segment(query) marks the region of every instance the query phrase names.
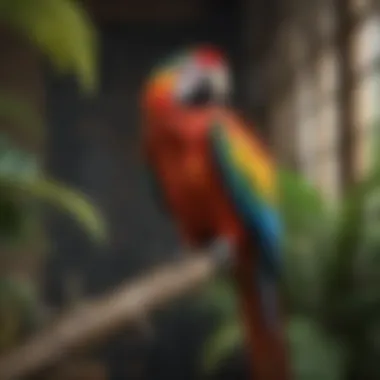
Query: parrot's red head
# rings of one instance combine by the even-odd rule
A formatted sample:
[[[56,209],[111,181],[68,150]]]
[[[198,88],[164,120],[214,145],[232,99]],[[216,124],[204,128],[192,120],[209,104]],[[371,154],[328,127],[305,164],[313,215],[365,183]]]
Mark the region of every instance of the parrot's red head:
[[[230,85],[229,70],[224,56],[215,48],[211,46],[200,46],[187,49],[169,57],[165,62],[157,66],[152,72],[144,88],[142,100],[142,104],[145,112],[153,114],[157,114],[179,108],[186,109],[213,105],[223,103],[227,100],[231,92]]]

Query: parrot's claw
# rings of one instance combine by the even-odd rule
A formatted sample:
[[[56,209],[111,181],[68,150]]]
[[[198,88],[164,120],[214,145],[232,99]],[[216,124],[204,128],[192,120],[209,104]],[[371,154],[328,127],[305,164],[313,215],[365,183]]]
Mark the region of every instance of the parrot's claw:
[[[232,265],[233,253],[233,246],[232,242],[228,239],[223,237],[219,237],[211,244],[210,249],[211,254],[215,257],[216,262],[220,263],[222,267],[226,269],[230,269]]]

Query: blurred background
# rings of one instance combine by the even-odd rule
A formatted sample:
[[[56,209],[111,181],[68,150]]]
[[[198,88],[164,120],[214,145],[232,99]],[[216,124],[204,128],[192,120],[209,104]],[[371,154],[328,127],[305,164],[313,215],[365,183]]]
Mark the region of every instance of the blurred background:
[[[53,326],[59,315],[76,310],[97,297],[109,294],[126,281],[146,274],[149,270],[183,258],[174,225],[158,211],[145,182],[140,154],[138,92],[150,67],[173,51],[189,44],[207,42],[219,46],[229,56],[235,80],[234,107],[255,122],[281,164],[282,211],[287,228],[285,293],[290,314],[289,333],[297,379],[380,380],[380,139],[380,7],[375,0],[265,0],[32,0],[0,0],[0,353],[5,358],[33,335],[37,336],[48,326]],[[218,276],[203,284],[200,292],[185,293],[139,323],[129,324],[98,341],[27,374],[26,379],[98,380],[145,379],[248,379],[242,336],[235,312],[234,295],[227,280]]]

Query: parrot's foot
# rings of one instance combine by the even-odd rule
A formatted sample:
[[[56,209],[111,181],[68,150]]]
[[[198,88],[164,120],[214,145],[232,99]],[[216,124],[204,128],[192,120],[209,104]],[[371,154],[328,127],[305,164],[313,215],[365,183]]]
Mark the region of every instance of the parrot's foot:
[[[210,250],[211,254],[215,259],[217,263],[221,265],[223,272],[224,270],[228,271],[231,269],[233,262],[233,256],[234,258],[233,252],[234,248],[233,244],[229,238],[219,237],[211,243]]]

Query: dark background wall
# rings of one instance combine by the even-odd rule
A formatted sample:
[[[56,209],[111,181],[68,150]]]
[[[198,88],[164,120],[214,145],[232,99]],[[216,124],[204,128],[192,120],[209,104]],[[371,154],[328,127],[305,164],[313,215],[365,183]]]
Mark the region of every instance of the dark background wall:
[[[239,72],[239,2],[227,1],[218,3],[210,1],[204,3],[203,14],[197,20],[181,24],[163,25],[159,23],[137,24],[109,24],[100,28],[101,50],[101,89],[95,101],[80,98],[75,85],[70,79],[60,80],[50,76],[48,82],[47,108],[51,129],[49,149],[49,169],[56,176],[83,189],[100,205],[110,223],[111,243],[105,255],[92,256],[93,247],[89,247],[78,232],[71,231],[62,221],[55,229],[57,239],[56,254],[52,260],[60,273],[66,268],[82,268],[87,274],[89,286],[95,289],[100,277],[108,277],[100,287],[102,291],[107,283],[114,283],[150,265],[164,260],[177,245],[176,235],[171,223],[158,213],[146,187],[142,173],[142,163],[139,154],[139,120],[138,95],[145,76],[153,64],[170,52],[192,43],[211,42],[225,50],[231,59],[235,72]],[[57,289],[61,286],[52,283],[51,290],[57,292],[51,299],[58,299]],[[103,265],[93,264],[97,259],[103,261]],[[55,274],[50,281],[60,282]],[[239,99],[239,88],[235,96]]]
[[[51,127],[48,161],[50,165],[49,170],[56,176],[82,189],[96,201],[103,210],[110,225],[111,243],[103,252],[96,252],[79,232],[62,220],[52,223],[55,246],[46,273],[46,299],[49,304],[60,306],[65,302],[65,290],[67,277],[75,273],[81,280],[88,295],[94,295],[107,290],[133,275],[137,275],[151,266],[172,259],[179,245],[174,226],[157,211],[144,181],[141,159],[139,153],[139,129],[138,96],[140,87],[150,67],[167,54],[186,45],[201,42],[211,42],[222,48],[229,55],[235,72],[239,73],[240,25],[240,5],[238,1],[204,1],[197,16],[178,23],[165,24],[159,21],[118,23],[108,22],[99,27],[101,46],[101,88],[96,100],[86,100],[79,95],[75,84],[70,79],[60,80],[49,74],[47,100],[48,114]],[[121,334],[105,349],[105,354],[111,364],[114,379],[145,378],[153,378],[178,379],[195,379],[197,364],[196,350],[210,322],[208,317],[201,314],[190,316],[193,301],[190,297],[156,318],[157,334],[154,341],[146,341],[128,332],[125,337]],[[235,98],[239,104],[239,78],[237,77],[238,88]]]

